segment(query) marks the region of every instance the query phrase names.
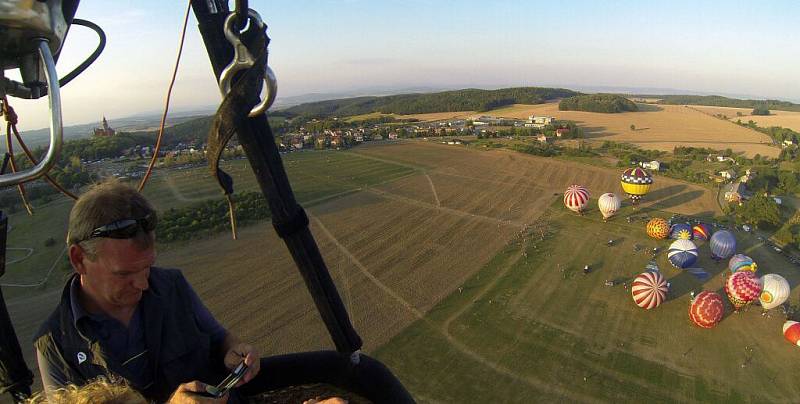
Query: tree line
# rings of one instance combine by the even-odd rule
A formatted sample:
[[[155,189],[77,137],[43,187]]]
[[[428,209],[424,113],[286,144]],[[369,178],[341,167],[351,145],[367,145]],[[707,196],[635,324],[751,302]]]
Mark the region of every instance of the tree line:
[[[564,111],[579,111],[608,113],[617,113],[629,111],[635,112],[639,110],[636,104],[624,97],[614,94],[592,94],[588,95],[582,95],[566,98],[560,101],[559,106],[559,110]]]
[[[414,94],[405,94],[377,97],[359,97],[315,102],[303,104],[286,109],[281,112],[293,116],[311,116],[315,117],[360,115],[375,112],[401,114],[410,114],[440,112],[471,111],[485,111],[517,103],[528,104],[539,104],[555,99],[574,96],[580,93],[571,90],[558,88],[524,87],[493,90],[467,89],[434,93]]]

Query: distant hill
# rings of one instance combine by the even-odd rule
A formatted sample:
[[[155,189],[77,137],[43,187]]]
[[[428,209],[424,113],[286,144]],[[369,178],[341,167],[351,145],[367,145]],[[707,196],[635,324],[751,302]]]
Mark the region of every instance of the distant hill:
[[[403,94],[379,97],[371,96],[339,99],[302,104],[280,111],[289,114],[323,117],[330,116],[346,116],[357,115],[375,112],[401,114],[410,114],[440,112],[471,111],[485,111],[513,104],[538,104],[561,98],[574,96],[581,94],[572,90],[557,88],[520,87],[494,90],[469,89],[419,94]]]
[[[788,101],[772,100],[739,99],[713,95],[708,96],[694,95],[653,95],[641,96],[637,95],[637,97],[657,98],[660,99],[659,104],[677,105],[697,105],[726,107],[745,108],[754,108],[757,106],[766,107],[771,110],[796,111],[800,111],[800,104],[796,104]]]
[[[634,112],[639,110],[636,104],[622,96],[614,94],[593,94],[589,95],[582,95],[566,98],[560,101],[559,106],[559,110],[566,111],[579,111],[608,113],[615,113],[631,111]]]

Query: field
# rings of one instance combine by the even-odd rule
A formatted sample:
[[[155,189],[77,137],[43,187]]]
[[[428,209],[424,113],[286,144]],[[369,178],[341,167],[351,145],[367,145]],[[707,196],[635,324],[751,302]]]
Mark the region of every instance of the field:
[[[693,108],[709,113],[713,115],[720,114],[727,116],[729,120],[734,122],[738,119],[745,123],[752,119],[757,125],[762,127],[779,126],[791,129],[795,131],[800,131],[800,112],[788,111],[771,110],[769,116],[761,116],[751,115],[752,109],[720,107],[700,106],[693,106]],[[737,112],[741,112],[742,116],[736,116]]]
[[[414,170],[414,175],[371,187],[310,207],[312,228],[355,324],[363,335],[368,350],[376,349],[458,287],[518,233],[535,220],[569,183],[582,182],[596,192],[618,189],[617,171],[540,158],[504,151],[480,152],[424,142],[407,142],[363,147],[341,154]],[[161,255],[159,263],[183,268],[204,299],[225,324],[250,339],[262,342],[262,350],[273,352],[329,347],[329,342],[285,248],[274,235],[269,224],[243,230],[239,241],[232,241],[225,236],[194,242],[185,248],[172,248]],[[711,215],[717,212],[713,193],[698,187],[659,178],[660,183],[644,206],[655,205],[687,213]]]
[[[649,248],[669,245],[646,237],[641,223],[631,225],[618,218],[604,224],[593,211],[580,218],[555,203],[537,226],[551,231],[543,237],[536,227],[510,243],[457,291],[441,302],[410,327],[376,351],[376,356],[386,362],[423,402],[752,402],[757,401],[794,402],[800,391],[794,376],[800,368],[800,351],[784,341],[781,333],[782,315],[761,316],[758,307],[734,315],[728,305],[725,318],[716,329],[704,330],[690,325],[687,314],[690,290],[721,290],[726,263],[714,263],[708,256],[708,247],[700,242],[701,257],[698,265],[715,275],[705,284],[669,265],[662,251],[656,261],[671,285],[668,302],[649,312],[634,306],[628,288],[602,286],[606,279],[631,280],[651,258],[645,252],[634,252],[634,243]],[[759,261],[759,271],[781,273],[796,287],[800,279],[800,273],[779,256],[748,235],[737,233],[742,250]],[[580,269],[589,264],[594,271],[585,276]],[[616,241],[612,247],[604,245],[609,238]],[[793,304],[797,304],[797,294],[793,293]]]
[[[730,148],[751,157],[758,153],[764,156],[776,157],[781,150],[773,146],[770,138],[763,134],[713,117],[686,106],[638,104],[641,111],[611,114],[574,111],[559,111],[557,102],[538,105],[517,105],[491,111],[486,113],[495,116],[525,119],[531,115],[546,115],[577,122],[584,130],[589,139],[621,141],[636,144],[646,149],[670,151],[677,145],[723,149]],[[636,130],[631,130],[629,125],[635,125]]]
[[[363,145],[350,151],[293,153],[283,158],[299,200],[307,207],[313,232],[357,329],[365,340],[365,350],[386,358],[422,399],[427,389],[417,386],[389,349],[406,327],[442,310],[442,303],[462,286],[467,291],[473,277],[493,262],[509,243],[537,226],[550,205],[569,183],[583,183],[596,195],[608,191],[620,192],[617,170],[531,156],[504,150],[481,151],[420,141]],[[202,240],[172,244],[161,249],[158,265],[182,268],[207,305],[223,324],[268,354],[333,347],[283,243],[275,235],[269,223],[242,228],[237,242],[225,234]],[[161,172],[146,191],[160,209],[189,205],[192,201],[221,197],[214,184],[206,178],[205,167]],[[657,176],[655,186],[640,209],[661,209],[709,217],[719,213],[712,190]],[[10,300],[8,305],[30,362],[32,358],[27,340],[54,305],[60,291],[56,286]],[[227,162],[240,190],[255,189],[245,161]],[[453,346],[470,342],[457,339]]]

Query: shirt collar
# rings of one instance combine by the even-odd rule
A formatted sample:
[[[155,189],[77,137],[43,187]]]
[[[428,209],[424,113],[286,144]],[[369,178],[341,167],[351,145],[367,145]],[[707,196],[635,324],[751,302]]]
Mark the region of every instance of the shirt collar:
[[[111,318],[104,314],[94,314],[89,312],[81,305],[79,296],[81,287],[80,284],[80,275],[74,276],[70,282],[70,304],[73,315],[74,325],[77,327],[79,321],[84,318],[88,318],[94,321],[99,322],[110,319]]]

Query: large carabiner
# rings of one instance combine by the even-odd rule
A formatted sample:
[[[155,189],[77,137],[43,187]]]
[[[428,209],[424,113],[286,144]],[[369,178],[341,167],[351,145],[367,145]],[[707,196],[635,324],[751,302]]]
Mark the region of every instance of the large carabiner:
[[[220,75],[219,86],[223,97],[229,93],[232,85],[232,81],[234,77],[239,71],[250,68],[255,64],[255,60],[245,44],[240,40],[239,33],[235,28],[235,24],[237,19],[237,13],[233,12],[229,14],[224,23],[224,32],[225,36],[234,48],[234,54],[233,59],[229,65],[225,67]],[[265,112],[274,102],[277,92],[277,81],[273,71],[270,67],[265,65],[264,81],[266,88],[266,93],[264,98],[257,105],[253,107],[248,115],[250,117],[255,117]],[[251,23],[256,24],[257,29],[263,30],[264,26],[263,21],[260,16],[256,11],[249,9],[247,13]]]

